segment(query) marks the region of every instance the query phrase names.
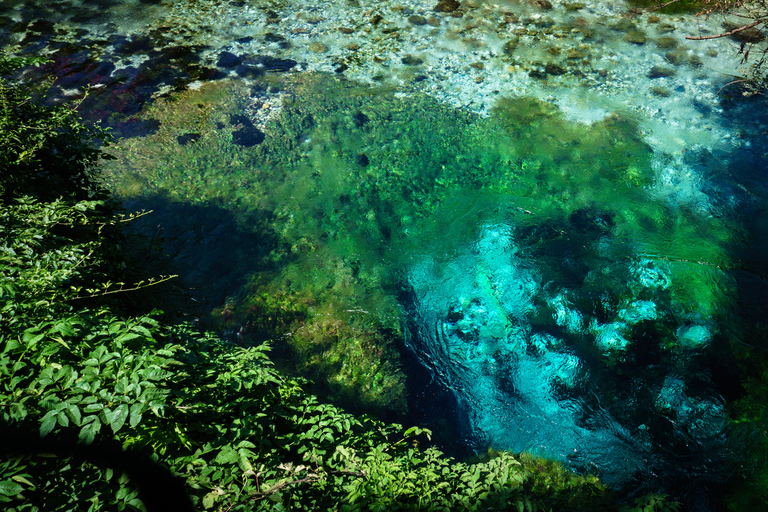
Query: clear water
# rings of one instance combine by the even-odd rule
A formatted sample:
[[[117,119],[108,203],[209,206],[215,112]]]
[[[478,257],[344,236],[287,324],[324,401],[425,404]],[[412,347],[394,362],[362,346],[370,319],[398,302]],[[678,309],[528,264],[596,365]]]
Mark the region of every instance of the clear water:
[[[283,1],[213,2],[201,1],[141,3],[1,2],[2,40],[25,52],[46,52],[54,61],[44,72],[58,77],[51,100],[78,96],[86,85],[97,86],[81,104],[82,113],[127,137],[118,148],[119,163],[104,169],[127,206],[155,208],[157,214],[143,229],[170,238],[166,247],[188,282],[207,296],[212,316],[234,338],[287,340],[285,351],[333,397],[392,412],[409,409],[407,419],[434,427],[448,448],[481,452],[489,448],[523,450],[554,458],[632,494],[663,490],[685,500],[690,510],[711,510],[720,487],[737,469],[747,445],[733,445],[732,415],[748,392],[744,373],[759,374],[760,364],[743,362],[768,348],[763,321],[767,296],[765,100],[724,85],[740,72],[736,44],[725,39],[692,44],[684,36],[719,28],[719,19],[703,23],[685,14],[628,19],[623,2],[593,2],[581,9],[536,10],[524,2],[468,2],[461,17],[434,14],[432,2],[327,2],[306,6]],[[641,30],[647,41],[624,39],[631,29]]]

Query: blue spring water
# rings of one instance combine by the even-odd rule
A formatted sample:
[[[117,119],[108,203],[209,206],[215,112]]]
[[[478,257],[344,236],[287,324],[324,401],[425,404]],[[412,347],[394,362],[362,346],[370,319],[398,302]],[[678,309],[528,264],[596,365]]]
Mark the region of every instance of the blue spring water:
[[[608,485],[638,493],[662,490],[679,494],[695,494],[724,478],[723,456],[726,437],[727,418],[723,400],[706,368],[703,353],[713,341],[717,327],[711,322],[690,315],[682,323],[668,292],[672,280],[669,265],[639,256],[617,261],[597,260],[591,271],[623,268],[622,288],[606,279],[603,295],[589,295],[601,286],[573,288],[545,280],[542,263],[526,254],[524,229],[518,228],[514,220],[495,218],[478,228],[474,240],[448,255],[424,255],[405,272],[408,345],[430,371],[439,387],[454,397],[461,437],[479,452],[488,447],[528,452],[560,460],[573,469],[598,474]],[[665,353],[654,338],[664,338],[651,327],[663,323],[667,336],[675,341],[675,349]],[[612,242],[606,230],[594,234],[595,249]]]

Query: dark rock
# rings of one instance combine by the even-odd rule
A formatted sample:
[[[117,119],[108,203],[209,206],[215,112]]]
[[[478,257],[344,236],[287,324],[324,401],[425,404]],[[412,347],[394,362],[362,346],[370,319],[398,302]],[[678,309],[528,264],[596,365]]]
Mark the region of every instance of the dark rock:
[[[238,66],[242,63],[242,58],[228,51],[225,51],[221,53],[217,62],[217,66],[225,68],[232,68]]]
[[[161,124],[158,120],[152,119],[141,120],[133,118],[115,125],[114,129],[118,132],[119,136],[127,138],[140,137],[151,135],[157,132]]]
[[[660,37],[656,42],[657,46],[662,49],[672,49],[678,46],[678,40],[675,38],[666,36],[668,37]]]
[[[501,51],[506,55],[512,55],[516,49],[519,43],[519,37],[516,36],[511,39],[502,45]]]
[[[558,65],[553,63],[550,63],[545,66],[545,72],[550,75],[554,75],[557,76],[566,73],[566,69]]]
[[[369,159],[366,155],[361,153],[361,154],[356,155],[355,160],[355,161],[359,166],[363,167],[367,167],[370,163]]]
[[[248,65],[243,64],[236,67],[235,70],[237,74],[241,77],[246,78],[257,78],[264,74],[264,69],[259,67]]]
[[[678,50],[671,52],[667,52],[665,55],[665,59],[670,63],[674,65],[678,65],[683,63],[686,57],[686,52]]]
[[[177,141],[180,145],[185,146],[188,144],[195,142],[201,138],[201,133],[187,133],[177,137]]]
[[[457,10],[460,6],[460,2],[456,0],[440,0],[434,8],[433,10],[437,12],[451,13]]]
[[[535,7],[546,10],[551,10],[553,7],[552,3],[548,0],[529,0],[529,4]]]
[[[29,31],[30,30],[35,32],[48,34],[54,32],[54,23],[50,21],[42,20],[36,20],[27,27]]]
[[[230,125],[234,127],[241,127],[252,128],[254,127],[250,119],[243,115],[237,114],[231,114],[229,121]]]
[[[361,112],[358,112],[352,116],[355,126],[359,128],[366,124],[369,120],[369,117],[365,115],[365,114]]]
[[[532,78],[544,80],[551,76],[558,76],[563,74],[567,72],[566,69],[556,64],[549,63],[545,65],[543,70],[536,68],[529,71],[529,76]]]
[[[623,37],[624,40],[633,44],[641,45],[645,44],[647,38],[645,33],[638,29],[630,29]]]
[[[652,79],[670,77],[675,74],[675,70],[671,68],[666,68],[659,66],[653,66],[649,72],[647,76]]]
[[[129,55],[139,53],[147,53],[153,49],[155,45],[150,37],[146,36],[140,36],[136,35],[131,37],[130,39],[119,40],[115,42],[115,53],[122,55]]]
[[[244,147],[251,147],[264,141],[265,138],[265,134],[256,128],[252,126],[250,127],[244,127],[232,133],[234,143]]]
[[[401,57],[401,61],[404,65],[413,66],[419,65],[423,63],[423,59],[409,55],[406,56],[402,58]]]
[[[259,57],[259,62],[267,71],[271,71],[286,72],[290,70],[297,65],[296,61],[289,59],[285,59],[268,56]]]
[[[417,15],[413,15],[408,18],[408,22],[414,25],[421,26],[425,25],[427,24],[427,20],[425,17]]]
[[[660,24],[657,30],[661,33],[669,33],[674,31],[675,29],[674,25],[668,24],[664,23],[666,24]]]
[[[253,38],[252,36],[246,36],[236,40],[236,42],[243,44],[245,44],[250,42],[254,39]],[[269,35],[268,33],[267,36]],[[266,40],[266,35],[265,38]]]

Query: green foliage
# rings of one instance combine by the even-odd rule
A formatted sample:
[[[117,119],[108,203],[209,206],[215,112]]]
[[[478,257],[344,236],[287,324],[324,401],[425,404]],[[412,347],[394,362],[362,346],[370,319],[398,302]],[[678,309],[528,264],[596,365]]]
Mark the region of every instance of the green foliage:
[[[103,157],[98,144],[108,144],[112,139],[107,131],[81,123],[73,106],[46,107],[30,98],[45,88],[30,89],[0,78],[0,169],[5,169],[0,175],[0,203],[6,203],[12,198],[27,195],[34,195],[43,200],[51,200],[61,196],[72,196],[77,199],[96,199],[103,191],[95,183],[91,168]],[[24,65],[39,65],[45,61],[40,58],[11,57],[2,52],[0,56],[0,75]]]
[[[669,501],[669,497],[665,495],[650,494],[645,496],[635,499],[632,505],[625,506],[620,509],[620,512],[679,512],[681,509],[681,505],[679,502]]]

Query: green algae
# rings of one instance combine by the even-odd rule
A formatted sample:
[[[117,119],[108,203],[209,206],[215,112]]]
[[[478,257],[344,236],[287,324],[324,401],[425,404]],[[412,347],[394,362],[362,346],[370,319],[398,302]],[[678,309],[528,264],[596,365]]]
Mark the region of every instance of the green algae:
[[[582,244],[581,258],[596,269],[583,284],[598,293],[612,287],[629,296],[621,268],[638,256],[672,265],[672,300],[680,317],[715,314],[730,297],[720,269],[729,268],[725,251],[731,227],[728,221],[684,205],[673,206],[653,192],[656,177],[651,165],[652,154],[631,118],[618,111],[590,125],[569,121],[550,103],[524,98],[501,99],[488,119],[448,107],[425,95],[403,95],[390,88],[371,89],[317,73],[267,79],[257,90],[279,90],[283,95],[282,110],[267,124],[264,141],[251,147],[238,146],[234,135],[239,125],[231,121],[245,112],[254,93],[239,83],[215,82],[155,104],[141,116],[161,122],[156,134],[121,142],[107,173],[117,193],[126,199],[159,195],[178,202],[212,206],[231,212],[240,231],[271,242],[253,257],[244,249],[232,265],[242,269],[240,280],[232,279],[223,302],[212,303],[206,319],[241,343],[276,339],[284,366],[315,381],[319,390],[348,405],[370,411],[405,411],[405,377],[399,368],[402,339],[396,295],[399,278],[420,254],[448,254],[475,240],[477,226],[497,215],[515,219],[530,252],[548,262],[543,271],[553,281],[565,278],[559,262],[562,252]],[[593,222],[603,222],[613,241],[607,254],[591,233]],[[194,259],[192,247],[184,257]]]

